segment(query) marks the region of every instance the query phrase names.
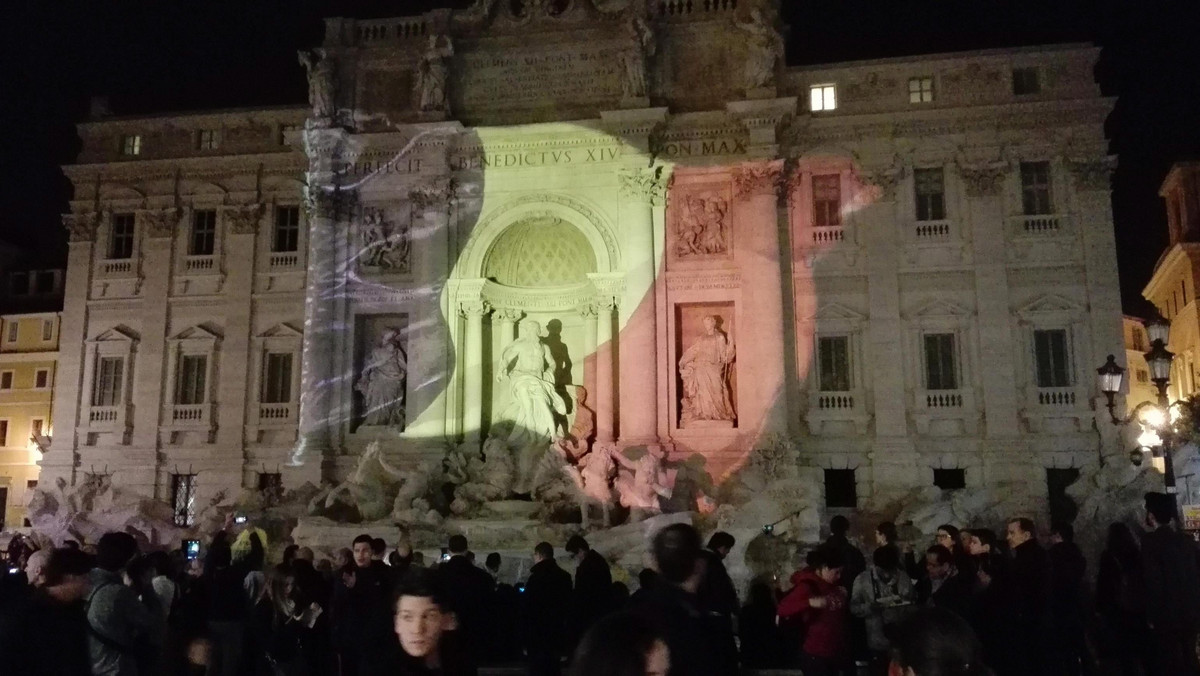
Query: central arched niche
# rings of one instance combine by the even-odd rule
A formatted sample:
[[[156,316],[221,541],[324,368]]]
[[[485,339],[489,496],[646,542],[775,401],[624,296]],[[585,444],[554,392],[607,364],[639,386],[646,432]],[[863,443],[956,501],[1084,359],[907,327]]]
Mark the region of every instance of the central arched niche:
[[[517,222],[505,229],[489,250],[483,265],[483,276],[501,285],[519,287],[552,287],[577,285],[588,280],[588,274],[597,272],[596,257],[591,244],[580,230],[565,220],[554,216],[536,216]]]

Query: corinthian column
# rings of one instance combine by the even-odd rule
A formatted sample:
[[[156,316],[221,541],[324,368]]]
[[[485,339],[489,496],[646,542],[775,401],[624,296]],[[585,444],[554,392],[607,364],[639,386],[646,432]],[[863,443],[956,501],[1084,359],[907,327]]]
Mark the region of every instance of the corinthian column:
[[[483,380],[485,373],[483,366],[483,352],[482,325],[483,317],[492,309],[484,299],[460,302],[459,311],[466,321],[465,334],[465,349],[463,363],[464,403],[464,429],[466,443],[478,443],[481,439],[483,404]]]

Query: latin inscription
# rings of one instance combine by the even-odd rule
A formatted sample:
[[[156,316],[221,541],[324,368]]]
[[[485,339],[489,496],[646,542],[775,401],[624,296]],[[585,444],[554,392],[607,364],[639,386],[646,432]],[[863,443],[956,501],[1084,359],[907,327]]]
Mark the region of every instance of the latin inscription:
[[[615,160],[619,155],[619,147],[579,148],[556,150],[538,150],[487,152],[477,155],[451,158],[451,165],[454,170],[473,169],[534,167],[609,162]]]
[[[655,154],[662,157],[671,158],[678,158],[696,156],[742,155],[746,153],[746,147],[741,139],[715,139],[713,140],[681,141],[672,141],[663,143],[655,148]]]
[[[735,289],[740,288],[741,284],[740,274],[734,273],[730,274],[712,274],[701,277],[678,277],[670,276],[667,281],[668,291],[697,291],[723,289]]]
[[[395,159],[388,161],[365,161],[352,163],[346,166],[346,174],[353,176],[365,176],[373,174],[408,174],[419,173],[421,161],[418,157],[407,159]]]
[[[517,57],[496,53],[466,54],[454,68],[460,74],[459,90],[464,105],[475,107],[521,107],[538,103],[552,105],[557,102],[567,105],[577,104],[581,100],[610,99],[614,101],[622,95],[618,73],[618,49],[605,46],[581,46],[573,45],[551,50],[532,51]]]

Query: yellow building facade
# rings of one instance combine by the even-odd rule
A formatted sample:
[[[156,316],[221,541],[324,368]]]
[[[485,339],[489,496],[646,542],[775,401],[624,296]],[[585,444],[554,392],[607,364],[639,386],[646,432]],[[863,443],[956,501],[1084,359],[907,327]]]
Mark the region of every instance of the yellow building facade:
[[[60,313],[56,312],[0,315],[0,514],[5,527],[22,526],[29,494],[37,485],[40,458],[39,437],[49,437],[52,433],[51,407],[58,353]]]

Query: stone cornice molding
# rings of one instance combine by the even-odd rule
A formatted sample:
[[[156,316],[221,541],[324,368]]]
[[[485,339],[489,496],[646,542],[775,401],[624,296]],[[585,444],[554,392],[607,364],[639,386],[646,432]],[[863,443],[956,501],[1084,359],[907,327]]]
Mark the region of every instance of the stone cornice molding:
[[[260,203],[228,206],[223,209],[229,224],[229,230],[231,234],[255,234],[264,212],[264,205]]]
[[[99,222],[99,215],[93,212],[85,212],[87,213],[67,214],[62,215],[63,226],[68,231],[68,242],[90,242],[95,241]]]
[[[781,188],[781,180],[783,176],[784,160],[773,160],[771,161],[746,163],[736,166],[732,171],[735,197],[740,198],[754,195],[771,194],[777,194]]]
[[[648,202],[652,206],[665,206],[670,186],[673,181],[673,173],[669,172],[664,165],[648,169],[623,169],[618,174],[621,196]]]
[[[1111,191],[1111,177],[1116,165],[1116,159],[1112,157],[1077,160],[1070,159],[1067,162],[1067,166],[1072,176],[1076,191]]]
[[[164,209],[142,210],[137,213],[145,229],[145,236],[151,238],[166,238],[172,236],[181,219],[180,210],[175,208],[168,208]]]
[[[1004,180],[1011,169],[1010,164],[1001,162],[997,163],[973,165],[958,164],[959,173],[969,197],[975,197],[996,196],[1001,194]]]

